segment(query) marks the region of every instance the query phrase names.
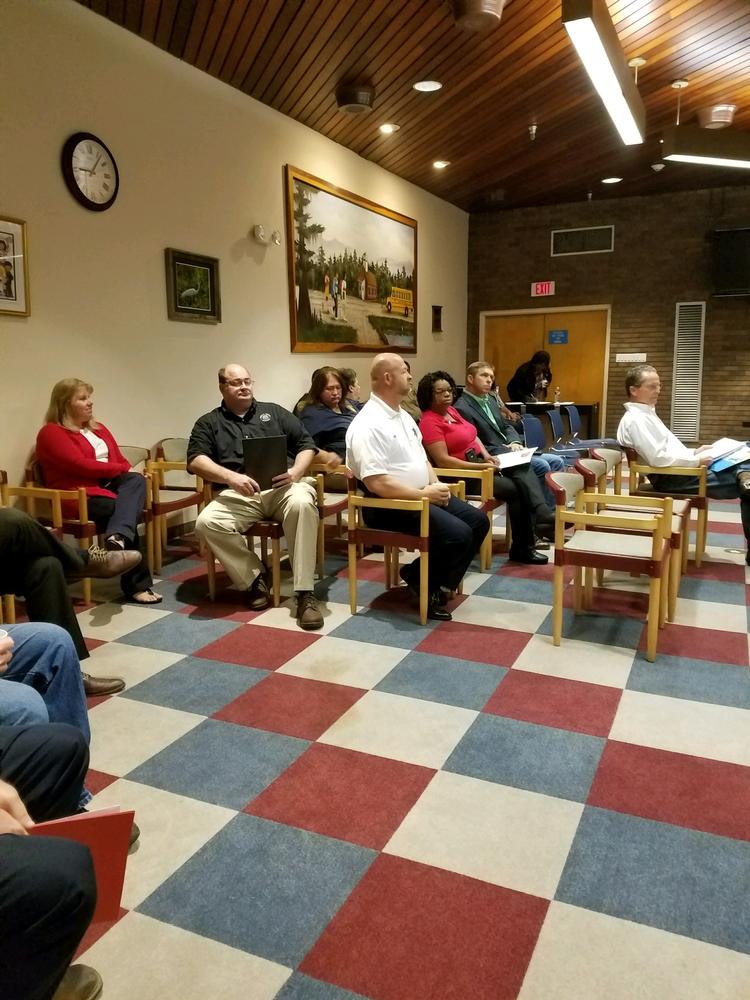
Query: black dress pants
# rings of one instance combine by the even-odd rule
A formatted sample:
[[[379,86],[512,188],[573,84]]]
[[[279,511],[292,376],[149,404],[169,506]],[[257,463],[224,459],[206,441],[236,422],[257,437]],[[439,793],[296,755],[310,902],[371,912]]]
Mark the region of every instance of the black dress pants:
[[[0,838],[0,996],[5,1000],[51,1000],[93,915],[96,901],[96,883],[89,849],[69,840],[4,834]],[[14,786],[35,822],[76,813],[88,762],[88,749],[80,731],[62,723],[23,727],[0,727],[0,778]]]
[[[529,466],[516,466],[503,471],[502,478],[510,479],[516,487],[524,503],[532,513],[534,523],[549,523],[553,518],[545,499],[538,478],[531,470]],[[494,480],[497,484],[497,476]]]
[[[0,593],[12,593],[25,598],[29,620],[50,622],[63,628],[70,634],[80,661],[89,656],[68,591],[66,575],[80,575],[88,560],[88,553],[65,545],[53,534],[24,512],[11,508],[2,508],[0,512]]]
[[[93,496],[88,497],[88,506],[89,514],[96,524],[98,530],[107,536],[118,534],[124,538],[126,548],[141,551],[142,560],[134,569],[122,575],[121,584],[123,592],[128,596],[152,588],[153,581],[144,552],[141,538],[136,527],[142,512],[146,493],[146,479],[138,473],[126,473],[109,480],[104,484],[106,488],[117,494],[116,498]]]
[[[447,507],[429,504],[429,592],[434,593],[442,586],[452,590],[456,589],[489,530],[489,521],[486,514],[452,496]],[[375,529],[396,531],[418,536],[420,528],[420,514],[411,512],[364,508],[363,512],[365,523]],[[418,585],[419,559],[406,568],[409,579]]]
[[[495,475],[493,481],[493,491],[495,499],[505,501],[512,534],[512,549],[517,551],[533,549],[535,540],[534,529],[534,517],[528,499],[519,483],[514,479],[505,475]]]

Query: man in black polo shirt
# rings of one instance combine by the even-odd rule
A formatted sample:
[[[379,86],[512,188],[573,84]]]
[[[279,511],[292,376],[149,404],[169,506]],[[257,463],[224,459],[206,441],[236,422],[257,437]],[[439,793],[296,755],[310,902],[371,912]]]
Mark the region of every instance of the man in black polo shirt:
[[[197,520],[196,531],[222,563],[234,585],[247,592],[250,609],[261,610],[270,604],[266,568],[242,535],[258,519],[271,519],[281,521],[287,542],[297,598],[297,621],[302,629],[321,628],[323,619],[313,593],[318,523],[319,519],[314,481],[305,475],[316,452],[315,445],[297,418],[281,406],[257,401],[253,395],[253,381],[243,366],[232,362],[218,371],[219,387],[223,398],[222,405],[199,418],[193,428],[187,450],[188,469],[218,486],[217,497],[204,508]],[[258,483],[244,472],[243,439],[286,435],[289,467],[286,473],[274,477],[272,489],[262,490]]]

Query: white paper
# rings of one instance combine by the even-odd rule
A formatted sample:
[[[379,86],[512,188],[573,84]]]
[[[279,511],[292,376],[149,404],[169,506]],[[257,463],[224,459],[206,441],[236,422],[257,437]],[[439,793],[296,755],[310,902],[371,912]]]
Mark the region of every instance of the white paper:
[[[493,456],[495,462],[501,470],[529,463],[535,452],[535,448],[521,448],[523,449],[508,452],[499,455]]]
[[[727,456],[738,449],[745,447],[746,442],[728,438],[722,438],[709,445],[707,449],[695,453],[700,457],[706,455],[710,456],[710,462]]]

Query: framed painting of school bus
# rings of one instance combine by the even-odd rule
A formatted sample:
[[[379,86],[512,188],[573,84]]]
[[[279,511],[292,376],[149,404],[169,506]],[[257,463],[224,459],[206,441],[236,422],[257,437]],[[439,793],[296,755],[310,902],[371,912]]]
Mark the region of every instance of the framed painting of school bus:
[[[417,267],[417,221],[286,165],[287,222],[291,344],[292,353],[375,352],[391,349],[402,354],[416,353]]]

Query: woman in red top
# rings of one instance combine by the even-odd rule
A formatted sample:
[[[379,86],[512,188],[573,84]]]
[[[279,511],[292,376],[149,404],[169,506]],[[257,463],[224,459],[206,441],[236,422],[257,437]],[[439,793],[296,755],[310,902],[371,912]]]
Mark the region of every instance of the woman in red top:
[[[36,454],[47,487],[59,489],[74,489],[86,487],[89,515],[106,537],[106,547],[111,550],[134,549],[142,550],[137,527],[146,495],[145,477],[130,471],[130,463],[125,459],[108,429],[93,419],[92,386],[78,379],[68,378],[60,381],[53,388],[44,426],[37,435]],[[121,577],[122,590],[133,602],[141,604],[158,604],[163,598],[152,590],[153,582],[147,563],[143,561]],[[64,512],[70,516],[77,517],[77,509]]]
[[[513,561],[531,564],[546,564],[548,558],[534,549],[534,523],[528,483],[529,468],[515,467],[502,474],[477,436],[476,428],[462,417],[453,405],[456,394],[456,383],[446,371],[435,371],[427,374],[420,380],[416,395],[422,414],[419,426],[426,452],[435,466],[445,468],[494,468],[494,497],[506,503],[513,538],[509,558]]]

